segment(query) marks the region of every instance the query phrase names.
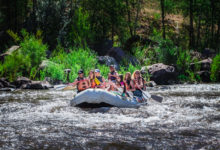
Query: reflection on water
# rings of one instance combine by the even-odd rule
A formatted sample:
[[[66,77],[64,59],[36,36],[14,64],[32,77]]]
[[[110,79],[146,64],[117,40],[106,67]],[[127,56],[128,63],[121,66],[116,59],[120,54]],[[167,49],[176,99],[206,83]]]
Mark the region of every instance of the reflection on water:
[[[71,100],[75,93],[72,91],[56,91],[52,89],[43,91],[33,91],[21,90],[10,92],[0,92],[0,149],[93,149],[172,149],[220,149],[220,84],[204,84],[202,85],[185,85],[163,86],[148,89],[151,94],[162,96],[164,97],[163,102],[159,103],[150,99],[148,105],[142,106],[138,109],[128,108],[110,108],[82,109],[69,106]]]

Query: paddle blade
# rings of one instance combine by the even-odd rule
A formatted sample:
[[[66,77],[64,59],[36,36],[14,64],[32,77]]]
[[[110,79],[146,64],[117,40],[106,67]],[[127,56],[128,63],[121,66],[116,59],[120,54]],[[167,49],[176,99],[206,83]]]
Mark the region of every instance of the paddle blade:
[[[162,103],[163,97],[158,96],[154,95],[151,95],[151,98],[156,101],[160,103]]]
[[[77,88],[74,86],[67,86],[62,90],[75,90]]]

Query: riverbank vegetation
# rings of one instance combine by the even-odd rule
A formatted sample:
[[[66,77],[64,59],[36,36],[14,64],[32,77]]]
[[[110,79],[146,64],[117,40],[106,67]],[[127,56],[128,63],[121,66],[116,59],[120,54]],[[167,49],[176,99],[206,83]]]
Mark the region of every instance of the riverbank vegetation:
[[[219,75],[220,69],[219,65],[220,39],[220,2],[215,0],[194,1],[164,0],[117,0],[111,1],[107,0],[98,2],[94,0],[77,1],[67,0],[24,0],[9,2],[5,0],[0,2],[0,53],[4,53],[9,48],[13,45],[20,45],[19,49],[9,55],[4,55],[4,59],[1,59],[0,66],[0,77],[5,77],[12,81],[21,76],[25,76],[35,80],[44,80],[46,76],[54,80],[61,80],[67,83],[67,74],[63,71],[66,69],[71,69],[69,79],[71,83],[77,76],[77,70],[84,69],[86,74],[92,69],[99,68],[105,77],[109,70],[107,66],[98,62],[98,56],[108,55],[111,48],[120,47],[125,54],[123,59],[116,60],[121,68],[117,71],[124,74],[127,71],[132,72],[144,66],[148,66],[157,63],[161,63],[173,66],[178,70],[178,80],[185,82],[201,82],[201,75],[197,73],[201,68],[201,64],[199,63],[202,59],[201,55],[208,48],[208,52],[214,54],[210,57],[215,57],[211,66],[210,74],[210,79],[214,82],[219,81]],[[150,78],[149,74],[144,75],[149,80]],[[42,63],[46,63],[46,66],[40,67]],[[130,60],[130,57],[134,58],[136,62]],[[107,43],[111,43],[109,47]]]

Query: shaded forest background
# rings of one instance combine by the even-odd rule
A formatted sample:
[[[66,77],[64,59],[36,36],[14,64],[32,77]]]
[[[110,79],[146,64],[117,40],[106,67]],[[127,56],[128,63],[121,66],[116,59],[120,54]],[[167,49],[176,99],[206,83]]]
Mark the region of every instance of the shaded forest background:
[[[220,50],[220,0],[80,0],[0,0],[0,53],[4,53],[7,49],[13,45],[21,45],[22,38],[25,42],[25,35],[34,35],[36,39],[41,39],[46,46],[47,57],[57,55],[61,53],[54,54],[57,49],[61,49],[67,53],[72,49],[80,48],[84,49],[88,48],[93,50],[100,55],[105,55],[103,48],[110,42],[116,47],[120,47],[129,54],[138,58],[142,66],[160,62],[167,64],[179,64],[180,72],[186,75],[184,71],[190,67],[183,63],[191,63],[189,59],[184,59],[189,51],[202,52],[208,47],[213,53],[218,54]],[[36,67],[40,61],[36,64],[31,64],[31,68]],[[9,75],[3,71],[2,76]],[[34,72],[30,70],[25,73],[27,74]],[[27,41],[31,36],[26,36]],[[155,48],[155,44],[159,49]],[[21,32],[23,28],[25,31]],[[154,56],[159,54],[161,56]]]

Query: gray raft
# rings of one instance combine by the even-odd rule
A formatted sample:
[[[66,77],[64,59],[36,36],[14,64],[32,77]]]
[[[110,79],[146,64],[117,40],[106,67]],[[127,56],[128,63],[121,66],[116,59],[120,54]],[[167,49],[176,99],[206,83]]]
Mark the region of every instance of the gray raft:
[[[105,107],[113,107],[132,108],[136,108],[146,103],[147,102],[141,103],[137,102],[135,98],[129,98],[123,97],[119,95],[112,93],[102,89],[88,89],[84,91],[77,94],[71,101],[71,106],[82,107],[86,108]],[[150,94],[145,92],[144,92],[145,94],[144,95],[145,101],[150,98]]]

